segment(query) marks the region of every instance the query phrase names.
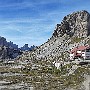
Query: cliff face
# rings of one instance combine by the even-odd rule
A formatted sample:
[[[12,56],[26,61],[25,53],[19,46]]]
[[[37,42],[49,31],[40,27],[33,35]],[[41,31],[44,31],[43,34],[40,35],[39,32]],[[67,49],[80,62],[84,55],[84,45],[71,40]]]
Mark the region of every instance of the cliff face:
[[[90,43],[90,35],[89,37],[90,33],[90,14],[86,11],[85,10],[81,11],[75,12],[64,17],[61,23],[62,24],[57,24],[57,25],[51,38],[46,42],[40,46],[35,49],[31,54],[31,51],[28,55],[29,59],[43,59],[41,58],[46,59],[68,59],[69,55],[70,48],[71,49],[79,45],[85,45],[89,43]]]

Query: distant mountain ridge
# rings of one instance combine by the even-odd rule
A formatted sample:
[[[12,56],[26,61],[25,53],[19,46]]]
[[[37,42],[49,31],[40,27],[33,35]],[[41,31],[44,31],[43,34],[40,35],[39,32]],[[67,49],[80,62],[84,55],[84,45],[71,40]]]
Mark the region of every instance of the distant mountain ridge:
[[[64,60],[69,59],[69,53],[71,49],[79,45],[83,45],[90,44],[90,16],[89,12],[88,12],[84,10],[80,11],[78,11],[68,15],[64,17],[61,23],[62,24],[57,24],[53,34],[51,38],[46,42],[40,46],[33,50],[35,51],[31,52],[28,52],[30,53],[26,55],[27,56],[29,57],[26,57],[33,60],[36,59],[34,60],[38,59],[36,60],[43,59],[47,59],[56,60],[54,59],[60,60]],[[25,56],[24,54],[24,58]]]
[[[17,56],[22,54],[22,51],[31,51],[36,47],[34,45],[30,47],[28,47],[28,44],[25,44],[23,47],[19,48],[18,49],[18,45],[17,45],[10,41],[11,42],[7,42],[6,39],[6,38],[0,36],[0,59],[13,59],[17,57]]]
[[[0,36],[0,46],[13,47],[11,48],[18,49],[18,45],[14,44],[12,44],[14,43],[10,41],[9,43],[8,41],[7,43],[6,38]]]
[[[19,49],[22,51],[31,51],[37,46],[32,45],[34,46],[29,47],[28,44],[25,44],[24,46]]]
[[[21,53],[18,47],[18,45],[14,44],[12,43],[14,42],[9,41],[11,42],[7,42],[6,39],[6,38],[0,36],[0,59],[11,59],[15,58],[19,55],[21,55]]]

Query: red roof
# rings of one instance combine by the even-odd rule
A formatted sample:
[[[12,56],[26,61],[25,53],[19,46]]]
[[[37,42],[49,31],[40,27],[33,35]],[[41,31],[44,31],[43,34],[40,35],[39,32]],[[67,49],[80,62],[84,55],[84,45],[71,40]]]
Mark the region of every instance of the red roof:
[[[77,46],[79,47],[75,47],[75,48],[71,50],[71,53],[73,53],[80,50],[80,51],[90,48],[90,46]]]

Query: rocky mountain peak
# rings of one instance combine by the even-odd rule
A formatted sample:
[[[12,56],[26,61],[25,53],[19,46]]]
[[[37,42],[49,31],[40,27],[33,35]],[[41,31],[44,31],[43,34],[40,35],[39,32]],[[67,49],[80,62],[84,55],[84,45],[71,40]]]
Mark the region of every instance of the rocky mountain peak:
[[[74,35],[74,36],[83,37],[88,37],[86,36],[90,35],[90,24],[89,26],[90,20],[90,15],[87,11],[83,10],[82,11],[78,11],[68,15],[64,17],[61,23],[62,24],[57,24],[56,28],[53,34],[53,37],[61,37],[65,34],[69,35],[70,37]]]

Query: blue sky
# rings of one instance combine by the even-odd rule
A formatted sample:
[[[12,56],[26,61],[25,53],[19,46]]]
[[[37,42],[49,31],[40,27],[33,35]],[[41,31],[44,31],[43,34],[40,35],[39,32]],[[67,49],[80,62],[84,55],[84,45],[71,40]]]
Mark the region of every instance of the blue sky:
[[[22,46],[26,43],[30,44],[29,45],[29,46],[34,45],[40,45],[48,40],[52,35],[52,34],[54,31],[56,24],[60,23],[64,16],[71,13],[75,11],[86,10],[89,12],[90,12],[90,0],[57,0],[0,0],[0,36],[5,36],[3,37],[7,38],[7,41],[12,41],[17,44],[18,44],[20,48]]]

